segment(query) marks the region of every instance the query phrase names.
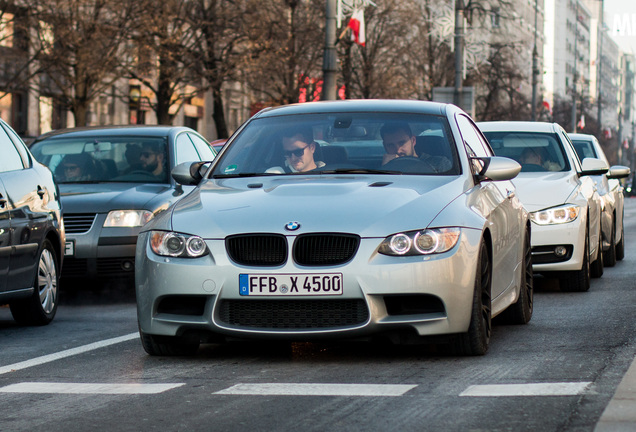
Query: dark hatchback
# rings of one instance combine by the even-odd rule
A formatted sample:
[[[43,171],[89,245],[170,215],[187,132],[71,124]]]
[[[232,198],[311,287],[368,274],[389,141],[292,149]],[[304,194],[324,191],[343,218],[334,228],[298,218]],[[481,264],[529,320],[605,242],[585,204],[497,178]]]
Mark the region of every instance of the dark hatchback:
[[[212,160],[216,153],[202,136],[190,128],[178,126],[135,126],[92,127],[61,130],[42,135],[32,143],[31,150],[36,159],[49,167],[54,174],[61,192],[66,230],[64,278],[110,279],[134,277],[134,261],[137,236],[142,226],[192,188],[178,184],[169,175],[175,165],[183,162]]]
[[[39,325],[48,324],[55,316],[58,304],[58,284],[65,236],[58,188],[49,169],[37,162],[19,137],[5,122],[0,119],[0,305],[9,304],[12,315],[17,322],[22,324]]]

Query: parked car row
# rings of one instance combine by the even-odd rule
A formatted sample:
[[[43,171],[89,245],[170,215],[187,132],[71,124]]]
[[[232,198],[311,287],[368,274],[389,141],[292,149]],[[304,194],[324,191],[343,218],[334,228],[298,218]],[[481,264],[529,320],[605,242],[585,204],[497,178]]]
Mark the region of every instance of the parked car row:
[[[304,340],[327,338],[382,338],[401,343],[435,341],[462,355],[482,355],[488,350],[494,317],[516,324],[529,323],[533,313],[534,273],[557,278],[563,291],[588,291],[591,279],[624,257],[623,191],[618,180],[630,175],[629,167],[609,166],[597,140],[587,135],[568,135],[558,124],[530,122],[476,122],[454,105],[419,101],[367,100],[299,104],[261,110],[228,139],[210,143],[191,129],[180,127],[132,127],[86,128],[58,131],[37,138],[31,146],[32,155],[51,170],[58,184],[65,217],[55,246],[39,248],[52,251],[57,281],[63,253],[63,277],[134,277],[142,347],[151,355],[195,354],[201,343],[254,338]]]

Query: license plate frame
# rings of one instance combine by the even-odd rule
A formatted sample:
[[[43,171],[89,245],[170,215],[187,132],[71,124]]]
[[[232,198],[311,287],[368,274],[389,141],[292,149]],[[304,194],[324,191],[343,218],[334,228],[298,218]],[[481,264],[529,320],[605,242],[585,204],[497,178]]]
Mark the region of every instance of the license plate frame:
[[[302,273],[272,274],[254,273],[241,273],[239,276],[239,295],[251,297],[275,297],[298,296],[340,296],[343,294],[344,284],[342,273],[312,273],[308,274]]]

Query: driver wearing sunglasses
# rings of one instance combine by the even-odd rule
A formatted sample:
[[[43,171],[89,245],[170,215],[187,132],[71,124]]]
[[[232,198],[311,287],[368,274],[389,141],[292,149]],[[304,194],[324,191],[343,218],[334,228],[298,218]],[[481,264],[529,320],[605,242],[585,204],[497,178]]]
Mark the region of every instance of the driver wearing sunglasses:
[[[313,133],[311,129],[302,129],[298,128],[284,133],[282,138],[283,154],[285,158],[285,166],[292,172],[304,172],[313,170],[317,168],[325,166],[324,162],[314,160],[314,154],[316,150],[317,143],[313,139]]]

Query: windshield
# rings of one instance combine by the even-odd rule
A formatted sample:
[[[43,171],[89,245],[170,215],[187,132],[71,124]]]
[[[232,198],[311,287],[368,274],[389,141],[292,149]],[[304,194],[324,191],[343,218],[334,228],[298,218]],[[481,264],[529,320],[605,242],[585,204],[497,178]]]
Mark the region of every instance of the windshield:
[[[578,156],[581,161],[585,158],[597,158],[592,142],[584,140],[572,140],[573,145]]]
[[[31,148],[31,152],[38,161],[48,166],[58,183],[128,182],[143,183],[168,183],[167,150],[166,138],[136,137],[97,137],[69,138],[60,136],[35,143]]]
[[[232,140],[211,174],[215,178],[238,176],[313,174],[340,173],[415,174],[438,175],[456,175],[460,173],[456,148],[445,117],[429,115],[378,113],[326,113],[319,114],[291,115],[254,119]]]
[[[562,146],[557,135],[552,133],[516,132],[484,132],[484,134],[489,141],[496,155],[510,158],[515,160],[521,164],[521,172],[570,171],[570,165],[567,159]]]

